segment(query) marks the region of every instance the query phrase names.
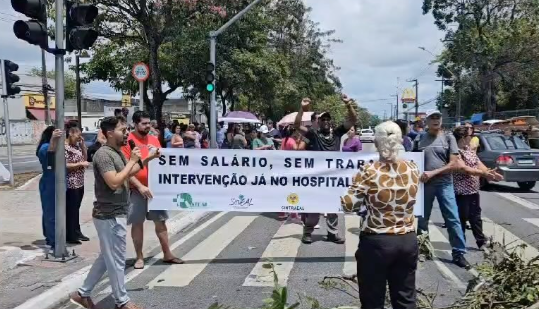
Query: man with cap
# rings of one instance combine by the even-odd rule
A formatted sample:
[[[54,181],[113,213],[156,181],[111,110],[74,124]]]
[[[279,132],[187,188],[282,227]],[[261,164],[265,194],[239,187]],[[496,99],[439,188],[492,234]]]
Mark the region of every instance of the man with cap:
[[[348,111],[348,116],[345,122],[331,131],[331,117],[330,113],[326,112],[321,113],[317,118],[317,123],[309,128],[301,126],[302,117],[304,112],[308,110],[311,102],[309,98],[304,98],[301,104],[301,108],[297,114],[294,123],[294,127],[299,129],[303,136],[309,140],[310,148],[307,150],[316,151],[340,151],[342,135],[343,137],[357,121],[357,114],[352,104],[352,100],[343,94],[342,99]],[[318,224],[320,214],[303,214],[302,219],[304,226],[302,242],[306,244],[312,243],[312,238],[311,236],[315,226]],[[327,240],[336,243],[341,244],[345,241],[338,236],[338,214],[327,214],[326,222],[328,231]]]
[[[456,202],[451,171],[465,170],[463,162],[459,158],[459,151],[456,139],[452,134],[446,134],[442,129],[442,115],[440,111],[436,110],[429,110],[426,117],[427,131],[418,135],[414,142],[413,151],[419,152],[424,151],[424,156],[425,160],[424,167],[425,171],[421,177],[421,181],[425,183],[424,190],[424,216],[419,219],[418,229],[418,233],[428,233],[428,224],[432,210],[434,199],[437,199],[443,217],[448,231],[449,241],[452,247],[452,255],[454,264],[464,268],[469,268],[470,265],[464,256],[466,253],[466,243],[459,216],[458,207]]]

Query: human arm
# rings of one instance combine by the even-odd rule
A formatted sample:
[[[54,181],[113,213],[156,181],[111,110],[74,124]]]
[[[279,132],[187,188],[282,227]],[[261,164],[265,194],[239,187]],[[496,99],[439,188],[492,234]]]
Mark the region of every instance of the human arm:
[[[175,134],[171,136],[171,146],[175,148],[177,148],[181,146],[183,146],[183,140],[179,135]]]
[[[49,146],[47,150],[49,152],[55,152],[58,142],[63,133],[63,131],[58,129],[55,129],[52,134],[52,136],[50,140]]]
[[[268,145],[262,145],[259,139],[254,139],[252,142],[252,149],[255,150],[263,150],[268,149]]]
[[[153,196],[151,191],[147,186],[143,185],[140,181],[135,178],[137,177],[131,177],[129,181],[138,191],[143,197],[147,199],[151,199]]]
[[[366,165],[352,178],[352,184],[345,195],[341,196],[341,208],[343,212],[348,213],[358,212],[363,204],[364,206],[367,189],[362,183],[368,183],[364,180],[365,176],[369,177],[369,175],[366,175]]]
[[[297,113],[294,123],[294,127],[298,130],[303,134],[307,134],[308,130],[306,127],[301,125],[302,120],[304,112],[308,109],[311,103],[310,99],[308,98],[303,98],[301,102],[301,107]]]
[[[363,146],[359,138],[355,137],[354,137],[356,145],[356,152],[361,152],[363,150]]]
[[[116,190],[124,184],[125,180],[132,176],[140,170],[140,166],[136,163],[139,161],[141,153],[139,148],[134,148],[131,152],[130,159],[122,170],[119,172],[116,171],[113,160],[105,153],[97,153],[94,157],[94,166],[97,167],[105,182],[112,190]]]
[[[343,124],[344,128],[346,132],[358,122],[356,110],[354,108],[353,103],[352,105],[353,100],[349,98],[346,94],[343,94],[341,98],[345,105],[347,109],[347,117]]]

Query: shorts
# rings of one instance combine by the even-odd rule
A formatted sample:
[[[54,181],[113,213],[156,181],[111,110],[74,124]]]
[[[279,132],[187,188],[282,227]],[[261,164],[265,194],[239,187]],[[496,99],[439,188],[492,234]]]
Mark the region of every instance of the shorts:
[[[147,199],[142,196],[138,191],[130,190],[128,218],[127,223],[129,225],[131,224],[142,223],[146,220],[157,222],[162,222],[168,220],[169,216],[167,210],[154,210],[148,211],[148,206]]]

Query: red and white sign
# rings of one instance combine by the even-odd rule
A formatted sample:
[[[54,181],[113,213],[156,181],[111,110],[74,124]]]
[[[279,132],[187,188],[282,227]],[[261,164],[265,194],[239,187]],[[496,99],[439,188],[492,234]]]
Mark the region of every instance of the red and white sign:
[[[132,69],[132,74],[135,79],[139,82],[143,82],[147,80],[149,76],[149,70],[148,66],[144,63],[140,62],[135,64],[134,65]]]

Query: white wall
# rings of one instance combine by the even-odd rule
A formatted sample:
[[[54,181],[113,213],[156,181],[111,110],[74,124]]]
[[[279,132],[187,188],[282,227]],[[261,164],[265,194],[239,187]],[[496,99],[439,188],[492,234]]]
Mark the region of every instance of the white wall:
[[[14,121],[10,120],[11,145],[37,144],[43,131],[46,127],[45,121],[38,121],[34,120],[30,121]],[[0,121],[0,145],[6,145],[6,129],[3,117]]]

